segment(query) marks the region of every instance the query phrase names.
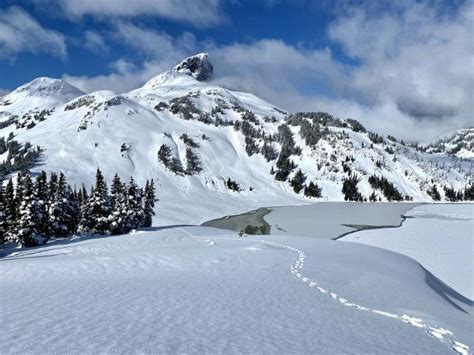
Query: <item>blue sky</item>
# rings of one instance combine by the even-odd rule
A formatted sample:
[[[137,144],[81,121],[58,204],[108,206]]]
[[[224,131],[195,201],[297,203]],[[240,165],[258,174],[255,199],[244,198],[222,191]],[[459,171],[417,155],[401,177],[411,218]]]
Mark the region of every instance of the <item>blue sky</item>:
[[[448,1],[292,0],[161,0],[2,0],[0,4],[0,95],[39,76],[62,78],[86,91],[105,89],[125,92],[141,85],[153,76],[171,67],[185,57],[203,51],[209,52],[215,68],[215,83],[231,88],[253,92],[291,111],[324,110],[338,115],[358,118],[373,128],[396,133],[402,123],[413,129],[422,128],[434,134],[441,129],[451,129],[468,125],[472,119],[473,67],[473,48],[472,39],[473,1]]]
[[[331,9],[326,6],[302,1],[291,1],[283,4],[267,1],[243,1],[239,2],[225,1],[219,8],[217,15],[219,19],[217,24],[193,23],[186,20],[173,20],[160,15],[152,16],[141,15],[130,19],[139,26],[165,32],[173,36],[178,36],[184,32],[191,32],[201,41],[212,41],[219,45],[226,45],[234,43],[251,43],[263,38],[274,38],[283,40],[287,43],[308,48],[316,48],[330,45],[341,60],[350,60],[328,40],[327,28],[334,15]],[[63,17],[54,6],[46,7],[42,4],[49,4],[53,2],[21,0],[3,0],[1,6],[4,10],[15,6],[28,13],[45,28],[54,30],[64,35],[67,45],[67,57],[63,58],[42,52],[32,53],[25,51],[1,57],[0,75],[3,88],[12,89],[39,76],[61,77],[65,73],[72,75],[97,75],[111,72],[109,63],[119,58],[124,58],[137,64],[148,58],[144,54],[136,51],[107,36],[114,19],[109,21],[86,14],[80,18]],[[83,37],[86,31],[96,31],[102,35],[109,48],[99,55],[84,46]]]

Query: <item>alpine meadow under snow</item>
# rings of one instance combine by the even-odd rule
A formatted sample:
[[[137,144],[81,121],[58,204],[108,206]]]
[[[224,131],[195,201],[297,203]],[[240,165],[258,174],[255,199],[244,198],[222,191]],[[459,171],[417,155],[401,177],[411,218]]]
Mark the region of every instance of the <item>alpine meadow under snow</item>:
[[[111,91],[83,92],[62,80],[40,77],[0,98],[0,286],[1,354],[105,353],[286,354],[318,353],[471,354],[474,347],[473,258],[474,128],[464,128],[430,143],[415,143],[369,131],[358,121],[321,112],[290,113],[253,95],[217,86],[213,80],[213,66],[206,52],[187,58],[168,71],[154,77],[141,87],[121,95]]]

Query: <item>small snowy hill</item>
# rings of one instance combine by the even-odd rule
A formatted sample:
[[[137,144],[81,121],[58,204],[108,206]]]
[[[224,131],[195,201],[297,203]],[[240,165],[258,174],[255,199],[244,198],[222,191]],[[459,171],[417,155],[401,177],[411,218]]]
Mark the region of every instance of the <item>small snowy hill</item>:
[[[441,138],[434,142],[427,145],[426,150],[431,153],[435,153],[448,154],[454,155],[460,158],[474,158],[474,127],[469,127],[471,128],[460,129],[456,131],[451,134]]]
[[[305,185],[314,182],[322,189],[322,198],[326,200],[343,200],[342,185],[345,178],[356,173],[360,195],[367,200],[370,194],[380,200],[409,198],[418,201],[432,201],[427,191],[435,185],[444,199],[444,187],[462,190],[472,182],[471,171],[472,159],[463,159],[444,153],[435,153],[407,145],[393,137],[386,138],[367,131],[358,121],[338,119],[324,113],[302,113],[290,115],[281,109],[251,94],[227,90],[212,83],[213,67],[206,53],[185,59],[174,68],[153,78],[142,87],[125,94],[103,91],[86,94],[61,80],[38,78],[0,99],[0,137],[15,136],[15,140],[41,147],[43,156],[33,171],[64,171],[70,182],[77,185],[93,183],[95,168],[100,167],[109,181],[116,171],[124,178],[133,175],[141,185],[149,178],[156,179],[159,198],[157,223],[197,223],[226,214],[247,210],[264,205],[294,204],[314,201],[303,194]],[[389,181],[376,187],[368,181],[371,174]],[[299,169],[305,174],[296,187],[290,184]],[[158,151],[165,145],[168,151],[165,159],[158,159]],[[394,199],[393,188],[399,193]]]

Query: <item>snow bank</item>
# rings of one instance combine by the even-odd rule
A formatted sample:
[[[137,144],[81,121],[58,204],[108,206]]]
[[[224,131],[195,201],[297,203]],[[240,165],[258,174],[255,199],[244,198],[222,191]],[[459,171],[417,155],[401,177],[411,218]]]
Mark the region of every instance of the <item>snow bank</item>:
[[[341,240],[366,244],[379,247],[404,254],[416,260],[445,283],[463,295],[474,301],[474,204],[438,204],[436,205],[425,205],[417,207],[407,213],[408,218],[401,228],[365,231],[346,236]]]

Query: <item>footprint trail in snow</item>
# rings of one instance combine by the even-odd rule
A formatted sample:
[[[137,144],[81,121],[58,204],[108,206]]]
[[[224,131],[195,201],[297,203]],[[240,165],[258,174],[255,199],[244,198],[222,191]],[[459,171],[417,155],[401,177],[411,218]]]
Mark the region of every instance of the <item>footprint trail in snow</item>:
[[[214,237],[203,240],[210,245],[214,245],[213,240],[217,239],[224,240],[236,240],[250,242],[256,242],[275,247],[286,249],[298,254],[295,262],[290,267],[290,272],[300,281],[306,284],[308,287],[313,288],[323,294],[327,295],[337,302],[344,306],[353,308],[357,310],[368,312],[381,316],[395,319],[416,328],[422,329],[428,335],[451,347],[457,354],[467,355],[471,354],[469,346],[457,340],[453,332],[444,328],[430,325],[422,319],[410,316],[406,314],[397,314],[364,306],[351,302],[347,299],[340,296],[336,293],[322,287],[314,280],[304,276],[303,272],[306,255],[302,250],[283,244],[245,237],[246,238]],[[178,229],[192,238],[202,240],[202,238],[193,236],[191,233],[181,228]]]

